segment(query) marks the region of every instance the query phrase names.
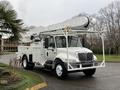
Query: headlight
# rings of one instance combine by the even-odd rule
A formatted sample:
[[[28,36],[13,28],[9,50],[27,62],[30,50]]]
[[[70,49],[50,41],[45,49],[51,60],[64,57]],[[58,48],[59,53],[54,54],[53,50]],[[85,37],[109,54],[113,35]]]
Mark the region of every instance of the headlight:
[[[79,52],[78,51],[76,52],[75,53],[76,58],[79,58],[78,55]]]
[[[93,56],[93,60],[96,61],[97,61],[97,58],[94,54]]]

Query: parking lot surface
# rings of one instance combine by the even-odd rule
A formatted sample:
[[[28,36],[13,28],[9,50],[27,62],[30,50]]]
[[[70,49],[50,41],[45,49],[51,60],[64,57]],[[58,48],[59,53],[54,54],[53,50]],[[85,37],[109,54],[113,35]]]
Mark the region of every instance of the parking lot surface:
[[[39,69],[40,68],[35,68],[34,71],[38,73],[43,76],[44,76],[45,79],[48,84],[48,87],[41,89],[44,90],[120,90],[120,63],[106,63],[106,67],[105,68],[101,68],[97,69],[96,74],[92,77],[85,77],[83,73],[81,72],[74,73],[70,73],[67,79],[65,80],[60,80],[56,78],[52,72],[48,71],[44,71]]]
[[[92,77],[85,77],[83,73],[81,72],[74,73],[70,73],[67,79],[65,80],[60,80],[56,78],[52,72],[48,71],[42,70],[38,67],[37,67],[32,71],[35,72],[41,75],[46,81],[48,85],[48,87],[41,89],[39,90],[120,90],[120,63],[106,63],[106,67],[105,68],[101,68],[97,69],[96,74]],[[14,55],[3,55],[5,56],[0,56],[0,62],[8,64],[10,59],[14,58],[16,56]]]

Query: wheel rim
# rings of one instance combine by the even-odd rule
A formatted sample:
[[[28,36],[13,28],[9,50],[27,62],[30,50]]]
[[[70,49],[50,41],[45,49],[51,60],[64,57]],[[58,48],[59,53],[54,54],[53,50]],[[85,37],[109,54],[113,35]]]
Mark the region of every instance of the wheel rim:
[[[23,67],[26,67],[27,65],[27,64],[26,60],[23,60]]]
[[[63,69],[61,65],[57,65],[56,68],[56,72],[57,76],[61,76],[63,73]]]

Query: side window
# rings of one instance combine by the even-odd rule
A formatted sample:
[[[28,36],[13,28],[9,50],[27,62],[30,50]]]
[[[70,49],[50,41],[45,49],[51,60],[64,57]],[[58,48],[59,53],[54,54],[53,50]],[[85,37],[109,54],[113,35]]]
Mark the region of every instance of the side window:
[[[55,37],[56,40],[56,44],[57,48],[62,48],[66,47],[66,38],[63,36],[59,36]]]
[[[52,47],[55,48],[55,44],[54,39],[55,38],[52,37],[48,38],[48,47]]]
[[[51,35],[51,37],[47,38],[44,39],[44,47],[46,48],[50,47],[55,48],[55,44],[54,39]]]

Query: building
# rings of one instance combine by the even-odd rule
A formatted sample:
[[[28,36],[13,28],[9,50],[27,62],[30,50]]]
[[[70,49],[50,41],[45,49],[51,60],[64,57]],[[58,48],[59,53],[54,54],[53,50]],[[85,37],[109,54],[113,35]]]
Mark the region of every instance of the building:
[[[10,39],[0,39],[0,51],[3,52],[16,52],[17,51],[18,43],[19,42],[8,40]]]

